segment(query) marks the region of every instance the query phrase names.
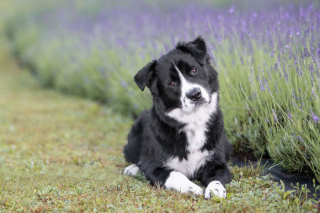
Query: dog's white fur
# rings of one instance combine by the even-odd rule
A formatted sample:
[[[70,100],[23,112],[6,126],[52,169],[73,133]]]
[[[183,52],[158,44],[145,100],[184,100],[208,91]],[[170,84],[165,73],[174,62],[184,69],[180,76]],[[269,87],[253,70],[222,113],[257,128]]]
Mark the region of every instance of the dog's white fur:
[[[133,176],[134,176],[140,171],[139,167],[135,164],[131,164],[130,166],[126,167],[123,173],[126,175]]]
[[[173,171],[172,171],[169,176],[166,182],[165,183],[165,187],[169,189],[171,189],[171,188],[181,192],[182,193],[186,193],[190,192],[196,195],[203,195],[203,191],[202,188],[197,185],[189,180],[186,176],[179,172]]]
[[[185,175],[189,177],[206,162],[207,159],[214,154],[213,152],[203,151],[200,150],[206,142],[206,138],[205,133],[207,129],[206,125],[210,118],[210,115],[216,112],[217,108],[218,93],[213,93],[211,97],[211,102],[207,103],[193,111],[188,113],[179,108],[178,108],[171,111],[166,115],[182,123],[187,124],[183,129],[186,135],[188,143],[187,151],[189,151],[188,160],[183,159],[182,161],[177,157],[168,159],[165,165],[169,168],[180,172]]]
[[[205,198],[208,199],[212,197],[212,193],[221,198],[226,198],[226,191],[224,187],[223,186],[220,181],[212,181],[207,187],[205,191]]]

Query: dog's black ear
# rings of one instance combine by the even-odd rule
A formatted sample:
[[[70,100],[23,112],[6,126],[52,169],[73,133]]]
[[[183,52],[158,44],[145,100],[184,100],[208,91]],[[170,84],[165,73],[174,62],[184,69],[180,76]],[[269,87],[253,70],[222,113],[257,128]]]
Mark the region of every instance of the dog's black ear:
[[[134,76],[134,80],[138,86],[142,91],[144,90],[145,86],[149,86],[150,81],[151,83],[153,73],[155,68],[156,62],[158,61],[154,60],[153,61],[149,63],[144,67]]]
[[[198,36],[195,40],[187,42],[180,42],[176,45],[176,49],[178,49],[184,52],[187,52],[191,54],[199,63],[203,65],[206,64],[207,60],[207,49],[206,44],[204,40],[201,36]]]

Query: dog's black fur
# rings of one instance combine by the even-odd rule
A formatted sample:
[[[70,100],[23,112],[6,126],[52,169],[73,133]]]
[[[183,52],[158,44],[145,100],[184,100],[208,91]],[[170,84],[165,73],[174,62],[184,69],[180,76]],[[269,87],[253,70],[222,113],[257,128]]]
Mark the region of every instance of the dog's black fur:
[[[157,60],[152,61],[140,70],[133,79],[142,91],[146,86],[150,89],[153,99],[153,105],[151,109],[143,111],[134,124],[128,136],[128,143],[124,148],[124,153],[126,161],[136,164],[152,185],[157,184],[164,185],[170,173],[174,169],[166,167],[166,162],[171,158],[178,157],[180,161],[185,160],[189,160],[190,153],[188,150],[188,142],[186,134],[183,129],[188,124],[182,123],[167,115],[169,111],[183,107],[180,99],[181,93],[181,88],[179,88],[179,77],[176,72],[175,65],[183,74],[188,81],[201,85],[211,94],[219,92],[218,75],[210,63],[210,58],[207,52],[206,44],[202,37],[197,37],[194,41],[186,42],[179,42],[176,47],[168,53]],[[206,115],[210,117],[206,123],[205,140],[204,145],[200,148],[202,152],[206,150],[214,153],[202,166],[194,171],[191,175],[186,175],[191,179],[199,179],[206,187],[211,181],[218,180],[224,185],[231,181],[231,175],[227,165],[227,161],[232,151],[232,145],[227,141],[224,127],[223,116],[218,103],[219,98],[218,96],[216,109],[214,113]],[[187,71],[195,65],[199,70],[196,76],[192,76]],[[168,84],[172,81],[178,82],[176,87]],[[201,110],[201,106],[196,110]]]

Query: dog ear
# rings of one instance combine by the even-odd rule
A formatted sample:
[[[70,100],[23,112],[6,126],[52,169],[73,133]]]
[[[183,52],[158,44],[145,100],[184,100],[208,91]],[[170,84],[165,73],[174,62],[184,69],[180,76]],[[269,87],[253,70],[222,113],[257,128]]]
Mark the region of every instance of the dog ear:
[[[178,49],[184,52],[187,52],[191,54],[199,63],[203,65],[206,64],[207,60],[207,49],[206,44],[204,40],[201,36],[198,36],[195,40],[187,42],[180,42],[176,45],[176,49]]]
[[[157,61],[156,60],[152,60],[154,61],[150,62],[144,67],[134,76],[134,80],[138,86],[142,91],[144,90],[145,86],[149,86],[150,83],[152,79],[152,75],[154,71],[155,67]]]

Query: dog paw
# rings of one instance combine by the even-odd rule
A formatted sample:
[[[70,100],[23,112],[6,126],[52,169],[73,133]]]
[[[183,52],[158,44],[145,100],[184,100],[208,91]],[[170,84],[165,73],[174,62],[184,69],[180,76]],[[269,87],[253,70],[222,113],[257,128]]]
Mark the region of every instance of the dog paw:
[[[133,164],[125,168],[124,172],[123,172],[125,175],[134,176],[139,172],[139,167],[135,164]]]
[[[171,189],[171,188],[181,192],[182,193],[192,193],[195,195],[203,195],[203,191],[201,187],[192,182],[184,175],[182,173],[173,171],[174,172],[171,172],[168,178],[165,183],[165,187],[169,189]]]
[[[189,186],[186,187],[188,187],[187,190],[181,190],[182,193],[191,193],[195,195],[203,195],[203,191],[202,188],[191,182],[193,185]]]
[[[205,190],[205,197],[206,199],[210,199],[213,195],[214,193],[217,196],[221,198],[226,198],[226,191],[222,184],[221,185],[220,181],[212,181],[207,187]]]

